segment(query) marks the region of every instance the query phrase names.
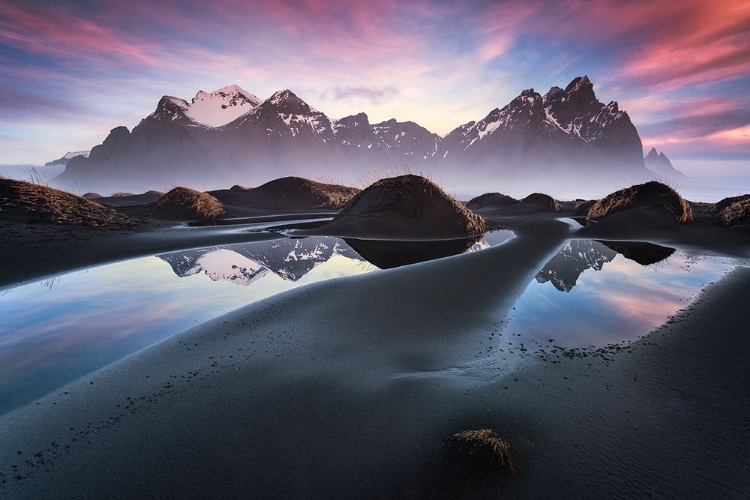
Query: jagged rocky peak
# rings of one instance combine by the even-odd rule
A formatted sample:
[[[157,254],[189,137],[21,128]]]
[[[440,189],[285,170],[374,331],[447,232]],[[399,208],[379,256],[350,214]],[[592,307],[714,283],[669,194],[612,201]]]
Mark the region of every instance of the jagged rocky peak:
[[[569,99],[573,99],[577,101],[581,104],[585,104],[597,102],[597,99],[593,90],[593,85],[585,74],[584,76],[574,78],[568,85],[564,91]]]
[[[142,120],[140,124],[156,123],[193,121],[188,117],[187,112],[190,107],[186,100],[177,97],[165,95],[159,101],[155,111]]]
[[[369,117],[363,112],[355,115],[347,116],[337,120],[333,120],[331,124],[335,138],[340,145],[360,147],[371,147],[373,142],[372,133],[372,128],[369,122]]]
[[[370,128],[369,118],[367,114],[361,111],[359,114],[347,116],[337,120],[333,121],[334,125],[334,129],[338,129],[343,127],[354,128]]]
[[[567,86],[564,91],[558,87],[552,87],[548,93],[544,96],[544,106],[548,109],[548,113],[564,128],[568,128],[575,119],[582,116],[599,112],[603,104],[598,101],[593,90],[593,85],[586,76],[574,78]]]
[[[685,177],[684,173],[674,168],[668,157],[662,152],[658,152],[653,146],[644,159],[644,163],[647,169],[656,174],[661,178],[666,180]]]
[[[261,105],[271,105],[282,109],[287,112],[298,114],[318,113],[318,111],[310,106],[290,90],[286,89],[285,90],[277,91]]]
[[[646,155],[645,160],[650,161],[669,161],[669,160],[663,152],[659,153],[656,149],[655,147],[652,147],[648,154]]]

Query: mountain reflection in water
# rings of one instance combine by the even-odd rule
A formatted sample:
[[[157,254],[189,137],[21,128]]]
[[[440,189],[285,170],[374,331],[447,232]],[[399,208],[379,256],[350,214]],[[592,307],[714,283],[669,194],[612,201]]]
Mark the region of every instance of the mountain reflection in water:
[[[569,240],[534,278],[516,303],[498,347],[501,357],[507,356],[509,352],[542,351],[560,347],[569,348],[599,347],[636,339],[662,324],[673,314],[686,306],[705,284],[717,278],[724,272],[733,268],[732,260],[720,257],[693,257],[671,248],[640,242],[603,242],[587,240]]]
[[[183,277],[190,276],[203,272],[213,280],[224,279],[238,284],[247,285],[270,271],[286,281],[296,282],[318,265],[327,261],[337,255],[361,261],[362,257],[340,240],[333,237],[311,237],[299,239],[280,239],[242,244],[236,244],[226,248],[207,248],[157,255],[169,264],[177,276]]]
[[[225,280],[242,285],[249,285],[270,272],[287,281],[296,282],[317,266],[337,255],[359,261],[366,261],[380,269],[387,269],[445,257],[499,245],[513,236],[512,231],[492,231],[481,237],[450,240],[409,241],[387,240],[340,239],[335,237],[313,236],[302,238],[288,238],[233,245],[225,247],[214,247],[161,254],[156,256],[168,263],[177,276],[185,277],[203,273],[214,281]]]
[[[365,273],[376,270],[343,240],[331,237],[311,237],[302,239],[282,238],[243,244],[187,250],[108,264],[5,290],[0,297],[0,414],[29,402],[73,380],[176,333],[258,300],[307,284],[329,279]],[[506,232],[488,235],[471,248],[478,249],[501,243],[513,233]]]
[[[606,263],[612,262],[618,254],[643,266],[651,265],[666,259],[674,253],[676,249],[645,242],[615,241],[571,240],[553,257],[535,277],[538,283],[550,282],[558,291],[570,292],[576,284],[583,272],[589,269],[601,271]]]

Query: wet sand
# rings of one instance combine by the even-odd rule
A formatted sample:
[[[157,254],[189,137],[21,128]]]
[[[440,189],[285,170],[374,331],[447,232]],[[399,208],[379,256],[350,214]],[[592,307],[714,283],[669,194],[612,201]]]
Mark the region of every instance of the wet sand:
[[[750,349],[745,306],[750,285],[750,269],[742,266],[711,286],[676,318],[626,349],[612,350],[607,357],[563,358],[554,362],[527,357],[518,365],[500,365],[488,354],[492,332],[500,332],[515,301],[537,272],[570,235],[571,227],[549,215],[496,218],[518,236],[496,248],[371,274],[314,284],[256,303],[169,338],[63,388],[30,405],[0,417],[0,494],[12,498],[559,498],[746,498],[750,493],[749,366],[745,359]],[[502,471],[484,476],[462,469],[444,440],[456,431],[489,426],[513,444],[519,475],[514,479]],[[748,265],[742,232],[700,244],[700,226],[688,233],[660,231],[661,241],[683,242],[685,250],[734,255]],[[113,236],[113,242],[147,239],[156,249],[160,244],[181,245],[169,235],[159,244],[158,232]],[[579,231],[587,237],[611,230],[601,226]],[[27,278],[31,266],[21,264],[13,280]],[[636,239],[638,230],[618,232],[619,239]],[[78,250],[84,260],[85,243]]]

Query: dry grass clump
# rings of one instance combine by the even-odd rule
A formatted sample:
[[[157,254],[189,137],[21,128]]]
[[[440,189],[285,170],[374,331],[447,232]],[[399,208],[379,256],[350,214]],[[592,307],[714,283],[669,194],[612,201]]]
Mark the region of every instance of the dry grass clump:
[[[490,429],[480,429],[478,430],[467,430],[455,434],[446,440],[446,443],[457,443],[471,455],[482,459],[486,456],[486,459],[496,463],[501,467],[507,468],[514,477],[517,473],[512,456],[511,449],[509,443],[497,436],[495,432]]]
[[[694,217],[688,202],[684,199],[671,187],[656,181],[651,181],[644,184],[635,185],[612,193],[597,202],[590,208],[587,217],[593,220],[599,219],[617,212],[633,208],[651,205],[657,205],[673,215],[676,223],[685,224],[693,221]]]
[[[720,223],[725,226],[731,226],[739,224],[750,224],[750,196],[733,202],[722,209],[718,216]]]
[[[707,213],[714,213],[718,214],[731,205],[736,202],[750,199],[750,194],[746,194],[738,196],[725,198],[718,202],[709,206],[705,211]]]
[[[0,212],[27,218],[34,222],[50,222],[59,224],[74,225],[93,227],[130,226],[134,224],[135,220],[103,205],[73,194],[42,185],[24,181],[9,179],[0,179]]]
[[[334,184],[327,184],[309,180],[305,180],[313,195],[323,198],[324,200],[320,207],[323,208],[337,209],[342,207],[352,199],[360,190],[356,188]]]
[[[223,204],[212,195],[184,187],[176,187],[165,194],[155,201],[150,204],[153,214],[157,216],[164,216],[168,218],[175,217],[185,217],[194,219],[209,220],[222,217],[226,214]]]

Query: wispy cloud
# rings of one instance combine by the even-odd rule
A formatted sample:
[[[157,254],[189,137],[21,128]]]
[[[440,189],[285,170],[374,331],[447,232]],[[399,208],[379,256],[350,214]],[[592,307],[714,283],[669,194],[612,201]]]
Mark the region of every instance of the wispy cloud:
[[[365,101],[371,104],[379,104],[384,100],[399,95],[399,91],[394,86],[388,86],[381,88],[374,88],[362,86],[356,86],[354,87],[336,87],[324,90],[321,96],[325,99],[340,100]]]

